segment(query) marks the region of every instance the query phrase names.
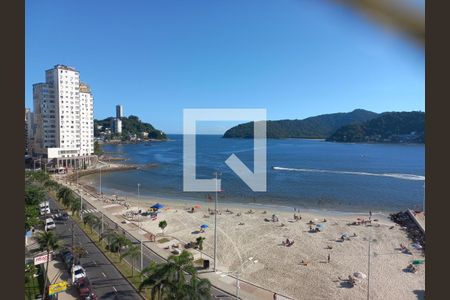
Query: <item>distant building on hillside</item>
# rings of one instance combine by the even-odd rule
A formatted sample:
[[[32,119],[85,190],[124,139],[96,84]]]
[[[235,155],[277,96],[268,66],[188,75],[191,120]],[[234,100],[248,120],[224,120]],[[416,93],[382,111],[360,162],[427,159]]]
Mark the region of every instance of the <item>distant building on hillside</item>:
[[[123,116],[123,109],[122,105],[116,105],[116,118],[122,118]]]
[[[112,119],[111,120],[110,126],[114,134],[121,134],[122,132],[122,122],[121,118],[123,118],[123,109],[122,105],[116,105],[116,117]]]

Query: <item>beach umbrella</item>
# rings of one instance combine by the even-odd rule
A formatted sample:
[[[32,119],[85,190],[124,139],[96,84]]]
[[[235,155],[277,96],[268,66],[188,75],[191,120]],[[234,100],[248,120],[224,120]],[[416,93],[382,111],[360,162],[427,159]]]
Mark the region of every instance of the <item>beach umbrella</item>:
[[[361,272],[356,272],[352,275],[354,275],[354,277],[362,279],[366,279],[367,277],[368,276]]]
[[[342,234],[341,238],[347,238],[350,236],[346,233]]]
[[[198,204],[197,204],[193,207],[198,208],[202,207]]]
[[[156,209],[160,209],[164,207],[165,206],[159,203],[156,203],[156,204],[151,207],[151,208]]]
[[[315,223],[311,220],[306,224],[310,225],[314,225]]]
[[[203,229],[205,229],[209,227],[207,224],[202,224],[200,227]]]
[[[412,263],[412,264],[417,265],[425,263],[424,262],[424,260],[418,259],[417,260],[413,260]]]
[[[322,229],[326,226],[323,224],[318,224],[315,226],[321,229]]]

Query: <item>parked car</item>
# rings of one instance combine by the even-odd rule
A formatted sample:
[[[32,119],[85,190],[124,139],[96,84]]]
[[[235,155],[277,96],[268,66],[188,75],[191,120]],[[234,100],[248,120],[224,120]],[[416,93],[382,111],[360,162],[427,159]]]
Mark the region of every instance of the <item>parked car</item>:
[[[59,253],[62,259],[64,260],[64,258],[67,254],[71,253],[71,250],[68,248],[64,248],[60,250]]]
[[[39,204],[40,210],[40,214],[43,215],[50,214],[51,210],[50,212],[49,202],[47,201],[45,201]]]
[[[66,253],[63,257],[65,263],[69,270],[70,269],[71,269],[73,262],[74,258],[72,253],[71,252],[67,252],[69,253]]]
[[[86,277],[86,273],[84,268],[80,265],[74,265],[72,269],[72,282],[75,283],[80,279]]]
[[[69,216],[68,216],[67,212],[62,212],[58,213],[55,217],[55,220],[60,221],[64,221],[68,220]]]
[[[76,282],[76,286],[77,288],[81,299],[86,300],[96,300],[97,298],[97,296],[93,293],[92,288],[92,286],[88,278],[86,277],[82,278],[81,278]]]
[[[45,219],[45,231],[51,230],[56,228],[56,225],[53,219],[52,218],[49,218]]]

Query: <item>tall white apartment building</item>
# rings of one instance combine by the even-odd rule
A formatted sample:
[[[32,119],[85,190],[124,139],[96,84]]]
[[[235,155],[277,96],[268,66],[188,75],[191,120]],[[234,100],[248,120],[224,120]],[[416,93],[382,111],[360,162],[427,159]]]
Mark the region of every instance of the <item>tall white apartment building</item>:
[[[34,116],[35,123],[34,144],[34,153],[56,163],[58,166],[69,167],[81,167],[91,163],[94,149],[93,97],[89,86],[81,82],[79,72],[74,68],[63,65],[57,65],[53,68],[45,71],[46,79],[45,83],[33,84]]]

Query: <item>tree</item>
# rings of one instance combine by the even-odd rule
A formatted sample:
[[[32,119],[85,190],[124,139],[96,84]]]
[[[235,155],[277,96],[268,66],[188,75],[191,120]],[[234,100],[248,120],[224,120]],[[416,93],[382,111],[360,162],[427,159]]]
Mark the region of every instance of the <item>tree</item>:
[[[157,264],[156,262],[152,261],[148,267],[144,268],[141,273],[143,279],[138,289],[139,289],[140,293],[145,287],[151,287],[151,300],[156,299],[160,300],[164,294],[164,291],[168,290],[167,286],[168,287],[171,283],[168,277],[168,272],[169,268],[168,264]]]
[[[201,258],[202,258],[203,242],[205,239],[205,237],[200,237],[202,236],[198,237],[197,236],[196,241],[198,246],[198,250],[199,249],[201,254]]]
[[[59,190],[60,186],[56,181],[50,179],[48,180],[44,183],[44,187],[48,188],[52,190],[57,191]]]
[[[109,230],[104,231],[100,236],[99,240],[101,241],[101,240],[105,239],[107,244],[107,249],[111,251],[111,245],[112,241],[117,233],[116,233],[111,229],[107,229]]]
[[[81,245],[75,245],[73,248],[74,264],[79,264],[81,258],[86,256],[87,252]]]
[[[140,257],[141,253],[140,254],[140,249],[138,246],[134,245],[130,247],[129,247],[126,253],[125,253],[121,255],[121,259],[129,256],[132,262],[131,264],[132,268],[132,273],[131,277],[135,276],[134,275],[134,270],[135,260]]]
[[[211,284],[209,280],[207,279],[201,279],[196,275],[198,274],[194,274],[189,281],[189,282],[184,285],[182,289],[183,299],[196,300],[202,300],[211,299]]]
[[[133,243],[128,239],[127,239],[125,235],[121,234],[116,234],[113,238],[111,245],[111,246],[113,249],[117,249],[117,251],[119,255],[120,261],[122,260],[121,251],[122,248],[125,247],[129,246]]]
[[[100,228],[101,226],[101,219],[93,214],[91,213],[89,213],[83,216],[83,221],[84,225],[89,225],[91,233],[92,233],[94,228]]]
[[[44,295],[44,299],[45,298],[48,280],[48,269],[50,252],[54,250],[57,250],[60,246],[60,244],[55,234],[51,231],[45,231],[47,232],[42,232],[37,235],[36,240],[41,250],[42,251],[46,251],[47,257],[47,259],[44,279],[44,283],[42,295]]]
[[[38,205],[45,200],[45,195],[44,191],[40,187],[33,185],[27,185],[25,189],[25,204],[28,205],[33,205],[37,206]]]
[[[80,200],[72,196],[71,198],[70,196],[70,209],[73,216],[76,212],[80,212],[81,214],[81,205]]]
[[[167,226],[167,222],[164,220],[163,220],[159,222],[159,228],[161,228],[163,234],[164,234],[164,230]]]
[[[126,246],[128,246],[132,244],[130,240],[126,238],[124,234],[119,234],[110,229],[106,231],[101,235],[101,239],[102,239],[106,238],[108,246],[108,249],[112,252],[117,252],[120,254],[118,255],[121,256],[121,249]],[[122,257],[120,257],[120,259],[121,261]]]
[[[58,191],[57,196],[59,201],[60,199],[66,207],[70,206],[71,199],[72,195],[72,190],[67,187],[61,187]]]
[[[25,208],[25,230],[28,231],[30,230],[38,224],[40,223],[39,216],[39,210],[37,206],[33,205],[26,205]]]
[[[192,279],[192,277],[196,277],[197,271],[193,265],[193,257],[191,253],[184,250],[179,256],[171,255],[166,263],[157,264],[152,262],[149,267],[145,268],[141,273],[144,278],[139,287],[140,292],[144,287],[151,287],[151,299],[155,299],[157,295],[159,300],[163,297],[166,299],[210,299],[210,284],[208,280]],[[185,273],[191,274],[191,280],[187,283]],[[195,296],[195,293],[200,293],[202,296]]]
[[[99,156],[103,154],[103,151],[98,141],[95,141],[94,144],[94,154]]]

